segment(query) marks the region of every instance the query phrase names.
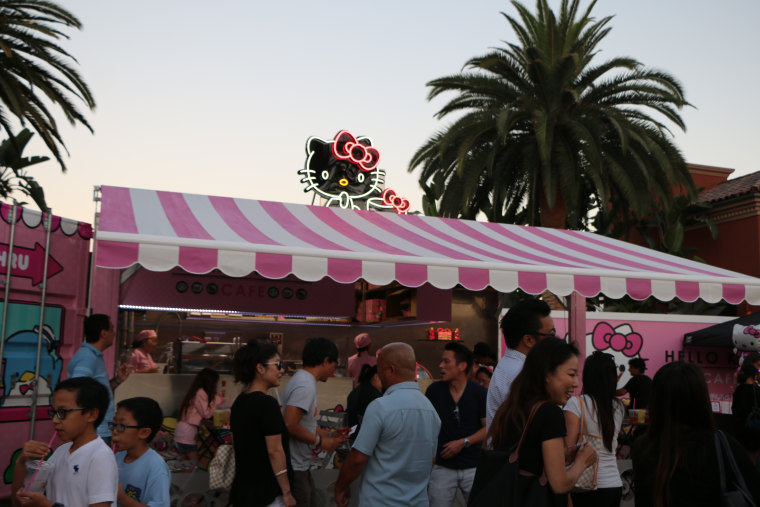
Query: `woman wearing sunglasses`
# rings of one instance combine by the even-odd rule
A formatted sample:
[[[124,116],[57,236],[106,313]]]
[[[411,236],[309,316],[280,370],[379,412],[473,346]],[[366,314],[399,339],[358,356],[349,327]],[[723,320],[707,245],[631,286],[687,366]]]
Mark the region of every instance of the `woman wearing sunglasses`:
[[[282,362],[274,344],[252,342],[238,349],[233,360],[233,373],[236,381],[244,385],[243,391],[236,399],[231,408],[231,426],[235,455],[235,475],[230,494],[230,506],[252,506],[293,507],[297,504],[291,492],[292,470],[289,456],[288,433],[277,401],[266,393],[268,389],[279,386],[283,371]]]

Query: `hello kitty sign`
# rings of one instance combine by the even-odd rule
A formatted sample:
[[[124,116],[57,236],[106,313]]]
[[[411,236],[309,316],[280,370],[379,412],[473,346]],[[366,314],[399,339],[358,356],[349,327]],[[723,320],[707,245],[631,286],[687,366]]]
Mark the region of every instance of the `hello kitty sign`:
[[[300,182],[305,184],[304,192],[314,192],[326,201],[325,206],[338,206],[345,209],[392,210],[403,215],[409,210],[409,201],[399,196],[391,189],[383,189],[385,181],[385,171],[379,168],[380,153],[369,138],[364,136],[356,136],[345,130],[340,130],[332,140],[324,140],[317,137],[310,137],[306,143],[306,159],[305,168],[298,171],[303,177]]]
[[[732,338],[733,343],[736,348],[741,351],[760,351],[760,326],[735,324],[733,327]]]

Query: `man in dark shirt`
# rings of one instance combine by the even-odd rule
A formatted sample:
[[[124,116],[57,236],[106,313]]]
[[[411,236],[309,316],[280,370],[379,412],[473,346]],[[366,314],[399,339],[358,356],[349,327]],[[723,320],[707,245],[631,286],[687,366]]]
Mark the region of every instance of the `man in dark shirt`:
[[[439,432],[436,459],[430,478],[428,493],[430,507],[450,507],[454,500],[457,489],[461,489],[465,499],[469,496],[477,464],[481,451],[480,443],[484,440],[486,431],[485,425],[487,390],[468,378],[473,365],[473,354],[467,347],[458,342],[451,342],[446,344],[439,367],[442,380],[432,383],[426,391],[426,395],[436,410],[441,420],[441,428]]]
[[[629,393],[631,401],[630,409],[647,409],[650,397],[652,380],[643,373],[647,370],[645,359],[637,358],[629,360],[629,370],[631,377],[623,388],[617,390],[616,394],[618,397]]]

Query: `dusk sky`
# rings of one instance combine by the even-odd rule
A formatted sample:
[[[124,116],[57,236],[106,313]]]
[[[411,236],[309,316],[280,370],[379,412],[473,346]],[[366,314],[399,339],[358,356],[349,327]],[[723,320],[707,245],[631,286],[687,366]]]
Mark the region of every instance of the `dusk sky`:
[[[66,0],[62,4],[80,18],[85,27],[60,44],[78,59],[80,71],[96,96],[97,109],[87,115],[95,130],[94,136],[80,126],[72,129],[59,114],[64,139],[70,154],[65,175],[54,161],[33,167],[32,173],[44,186],[49,204],[56,215],[93,222],[92,186],[113,185],[310,204],[296,171],[305,165],[305,140],[312,135],[330,139],[341,128],[370,137],[381,154],[387,185],[411,200],[412,209],[421,209],[417,175],[406,172],[411,156],[430,135],[446,124],[432,118],[448,97],[427,102],[427,81],[460,71],[467,60],[516,37],[499,11],[515,14],[514,6],[502,0],[388,0],[376,2],[220,0],[212,3],[193,0],[134,0],[128,3],[97,0]],[[760,170],[757,154],[760,107],[756,92],[760,78],[758,61],[760,1],[740,0],[719,3],[705,0],[598,0],[594,16],[615,15],[597,60],[626,55],[673,75],[685,86],[687,99],[695,106],[682,111],[688,132],[675,131],[676,142],[689,162],[737,169],[732,177]],[[27,148],[26,155],[50,155],[39,141]]]

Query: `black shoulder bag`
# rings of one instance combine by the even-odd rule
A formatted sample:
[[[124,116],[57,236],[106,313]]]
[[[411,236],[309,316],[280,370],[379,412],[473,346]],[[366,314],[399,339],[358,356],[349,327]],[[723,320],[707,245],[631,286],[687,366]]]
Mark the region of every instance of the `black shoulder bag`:
[[[720,507],[757,507],[749,492],[743,477],[735,461],[731,447],[725,435],[722,431],[716,431],[715,436],[715,443],[720,482]],[[732,474],[734,479],[732,482],[733,489],[727,489],[726,472],[726,468],[724,465],[724,457],[726,463]]]
[[[547,479],[544,472],[539,476],[520,470],[519,461],[519,453],[528,428],[537,410],[544,403],[540,403],[533,406],[516,449],[511,454],[505,451],[489,450],[484,450],[481,454],[476,470],[470,495],[467,503],[468,507],[491,507],[495,506],[506,507],[544,507],[548,505]]]

